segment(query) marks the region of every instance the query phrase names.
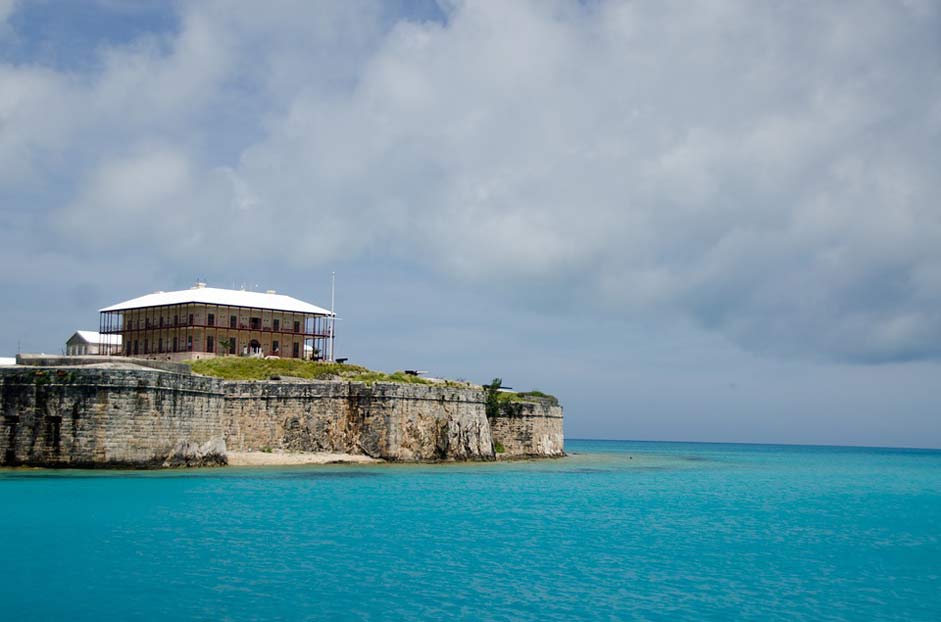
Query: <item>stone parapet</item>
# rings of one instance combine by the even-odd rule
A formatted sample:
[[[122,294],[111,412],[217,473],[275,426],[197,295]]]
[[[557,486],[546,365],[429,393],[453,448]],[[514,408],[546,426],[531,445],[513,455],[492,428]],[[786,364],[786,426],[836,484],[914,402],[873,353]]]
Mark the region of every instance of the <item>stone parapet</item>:
[[[17,365],[47,367],[65,367],[99,365],[108,363],[124,367],[131,366],[144,367],[181,374],[192,374],[191,368],[188,364],[166,360],[157,360],[149,358],[138,358],[119,356],[97,355],[56,355],[34,354],[17,354],[16,359]]]

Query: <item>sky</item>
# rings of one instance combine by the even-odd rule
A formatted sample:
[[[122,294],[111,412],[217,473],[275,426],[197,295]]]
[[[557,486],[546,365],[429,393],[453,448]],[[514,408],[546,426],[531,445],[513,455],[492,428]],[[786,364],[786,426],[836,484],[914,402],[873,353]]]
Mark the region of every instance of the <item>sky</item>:
[[[328,307],[331,272],[337,278],[337,355],[380,370],[421,369],[435,375],[551,392],[564,403],[566,437],[585,438],[941,447],[941,4],[929,0],[834,2],[527,0],[280,1],[0,0],[0,354],[61,351],[73,330],[97,328],[99,308],[154,291],[187,288],[200,278],[211,286],[273,290]]]

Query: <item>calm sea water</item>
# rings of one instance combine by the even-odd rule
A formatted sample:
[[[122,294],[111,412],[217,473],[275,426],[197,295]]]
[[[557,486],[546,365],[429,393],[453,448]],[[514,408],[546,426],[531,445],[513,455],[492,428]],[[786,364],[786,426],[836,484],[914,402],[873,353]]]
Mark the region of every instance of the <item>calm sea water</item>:
[[[566,448],[576,455],[559,460],[502,464],[339,466],[151,472],[88,472],[0,470],[0,620],[503,620],[941,620],[941,451],[728,445],[570,441]]]

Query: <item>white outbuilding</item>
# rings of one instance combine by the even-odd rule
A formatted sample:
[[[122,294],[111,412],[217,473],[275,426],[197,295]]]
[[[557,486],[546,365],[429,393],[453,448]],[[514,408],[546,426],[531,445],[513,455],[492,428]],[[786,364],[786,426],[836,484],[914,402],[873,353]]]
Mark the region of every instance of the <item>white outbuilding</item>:
[[[92,355],[104,354],[115,350],[120,351],[120,347],[122,343],[122,337],[120,334],[108,335],[103,335],[97,331],[83,330],[78,330],[66,341],[66,354],[71,356]]]

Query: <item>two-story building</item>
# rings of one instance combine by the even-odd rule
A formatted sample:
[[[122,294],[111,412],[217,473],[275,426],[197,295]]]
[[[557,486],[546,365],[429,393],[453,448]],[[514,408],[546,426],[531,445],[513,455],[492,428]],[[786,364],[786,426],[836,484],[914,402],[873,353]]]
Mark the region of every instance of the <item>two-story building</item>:
[[[198,282],[192,289],[169,292],[157,292],[100,309],[100,334],[120,336],[120,346],[111,346],[109,353],[135,357],[176,360],[230,355],[251,356],[268,356],[333,360],[334,315],[331,311],[274,291],[260,292],[211,288]]]

